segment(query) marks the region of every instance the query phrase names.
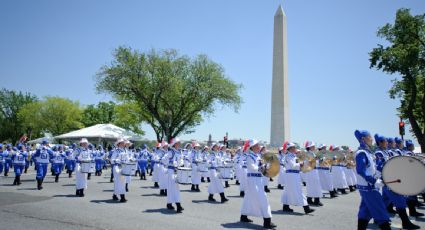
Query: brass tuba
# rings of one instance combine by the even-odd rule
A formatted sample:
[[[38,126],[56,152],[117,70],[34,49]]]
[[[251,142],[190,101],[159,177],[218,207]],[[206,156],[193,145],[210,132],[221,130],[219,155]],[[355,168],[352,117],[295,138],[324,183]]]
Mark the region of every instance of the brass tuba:
[[[278,155],[270,152],[262,155],[261,158],[263,162],[263,164],[266,164],[266,167],[262,170],[262,174],[266,177],[267,177],[271,178],[276,176],[279,173],[280,169],[280,164],[279,160]]]

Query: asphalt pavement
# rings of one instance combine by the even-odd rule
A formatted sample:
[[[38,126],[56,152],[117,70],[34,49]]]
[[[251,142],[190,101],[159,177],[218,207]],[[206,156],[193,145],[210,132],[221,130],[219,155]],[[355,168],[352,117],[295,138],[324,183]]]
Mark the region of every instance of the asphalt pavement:
[[[242,199],[239,195],[239,187],[235,184],[235,180],[230,181],[230,188],[225,188],[225,194],[230,199],[228,203],[208,202],[207,183],[202,183],[200,187],[201,192],[190,192],[190,185],[180,185],[182,204],[185,210],[180,214],[166,209],[166,197],[160,196],[158,189],[153,187],[153,183],[149,175],[145,181],[134,176],[126,196],[128,203],[120,203],[112,200],[113,183],[109,182],[110,170],[106,171],[102,176],[93,176],[88,182],[88,188],[85,192],[85,197],[75,197],[75,176],[69,179],[66,174],[62,174],[58,183],[53,182],[55,177],[48,175],[44,181],[44,189],[36,190],[35,172],[31,169],[21,177],[22,182],[21,186],[13,186],[14,172],[9,173],[8,177],[0,176],[0,230],[12,230],[73,229],[79,230],[88,229],[182,229],[262,229],[263,218],[252,217],[254,223],[243,223],[239,222]],[[353,192],[330,200],[328,193],[321,199],[324,207],[313,207],[316,211],[308,215],[304,214],[302,207],[292,207],[295,213],[284,213],[280,201],[282,190],[277,189],[276,181],[270,183],[268,197],[273,216],[271,221],[278,225],[277,229],[317,230],[340,229],[356,229],[357,221],[357,214],[360,198],[358,192]],[[425,218],[412,218],[413,222],[425,230]],[[399,229],[401,225],[400,218],[392,216],[392,225],[394,229]],[[376,225],[370,222],[369,229],[379,229]],[[219,194],[214,196],[219,201]],[[425,212],[425,208],[418,211]]]

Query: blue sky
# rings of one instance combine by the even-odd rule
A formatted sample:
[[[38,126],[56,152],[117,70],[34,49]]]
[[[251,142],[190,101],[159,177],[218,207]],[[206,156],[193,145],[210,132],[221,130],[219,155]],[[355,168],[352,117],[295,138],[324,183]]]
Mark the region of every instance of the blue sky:
[[[374,0],[340,1],[336,0],[316,1],[262,1],[222,0],[208,1],[190,0],[119,1],[18,1],[6,0],[0,2],[0,87],[30,92],[41,97],[48,95],[67,97],[84,105],[112,99],[107,95],[96,94],[94,87],[94,76],[101,66],[111,62],[113,50],[122,44],[140,50],[175,48],[183,54],[193,56],[202,53],[224,66],[227,75],[236,82],[245,85],[240,95],[245,99],[238,114],[229,109],[218,107],[215,115],[196,128],[196,132],[180,138],[205,140],[210,132],[214,139],[221,139],[227,131],[231,138],[254,138],[268,141],[270,136],[270,111],[272,60],[273,17],[278,5],[282,4],[287,17],[290,109],[292,141],[301,142],[312,140],[320,143],[356,146],[353,130],[359,128],[394,136],[398,133],[398,118],[394,113],[399,101],[389,99],[387,92],[391,85],[390,80],[398,76],[390,76],[369,68],[368,54],[376,44],[385,42],[376,36],[377,28],[389,22],[394,22],[396,10],[402,7],[410,8],[413,14],[425,13],[425,4],[422,0],[400,1]],[[150,127],[144,126],[147,138],[155,138]]]

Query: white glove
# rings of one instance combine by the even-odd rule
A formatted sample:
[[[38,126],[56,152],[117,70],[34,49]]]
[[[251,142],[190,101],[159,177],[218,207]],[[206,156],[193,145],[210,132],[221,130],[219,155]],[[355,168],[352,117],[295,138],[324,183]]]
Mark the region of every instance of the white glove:
[[[383,181],[381,179],[377,179],[375,183],[375,188],[379,189],[380,190],[384,185]]]

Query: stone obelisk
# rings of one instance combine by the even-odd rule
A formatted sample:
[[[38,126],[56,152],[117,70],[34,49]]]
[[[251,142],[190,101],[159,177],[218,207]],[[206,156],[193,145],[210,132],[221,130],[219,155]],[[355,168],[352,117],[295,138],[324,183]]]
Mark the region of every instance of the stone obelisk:
[[[274,27],[273,50],[272,94],[271,113],[271,132],[270,145],[275,147],[282,146],[282,143],[286,140],[290,140],[289,106],[288,89],[288,78],[287,47],[286,16],[281,6],[279,6],[274,16]]]

